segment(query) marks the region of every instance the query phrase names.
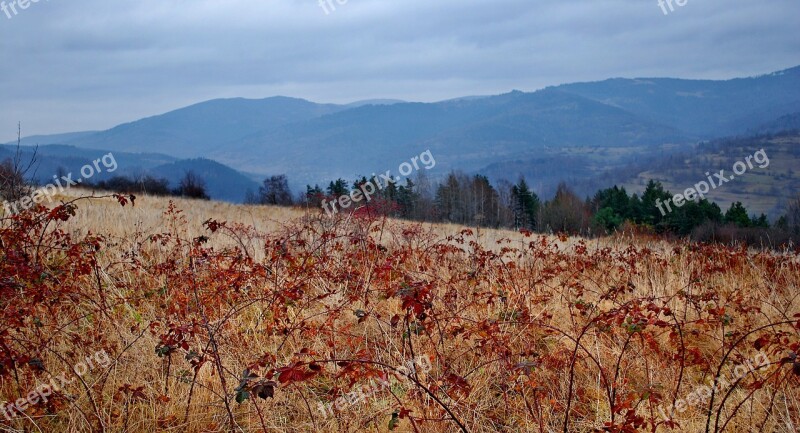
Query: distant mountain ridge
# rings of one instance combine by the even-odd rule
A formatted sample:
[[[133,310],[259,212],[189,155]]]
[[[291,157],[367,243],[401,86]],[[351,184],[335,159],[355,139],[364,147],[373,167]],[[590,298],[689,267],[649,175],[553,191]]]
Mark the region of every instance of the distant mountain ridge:
[[[408,101],[393,99],[371,99],[369,100],[365,100],[353,102],[345,105],[349,108],[355,108],[367,105],[391,105],[399,103],[404,103]]]
[[[263,129],[296,122],[333,113],[346,108],[331,104],[317,104],[300,99],[283,97],[273,97],[260,100],[254,100],[241,98],[212,100],[200,103],[159,115],[120,125],[111,129],[80,138],[67,140],[66,144],[131,152],[145,152],[157,149],[162,152],[181,158],[190,158],[204,156],[226,142],[249,135]]]
[[[293,172],[304,178],[312,178],[316,174],[323,179],[341,176],[351,177],[362,169],[385,170],[428,148],[440,158],[443,169],[477,170],[490,161],[541,152],[549,148],[586,145],[602,147],[615,147],[692,141],[691,137],[668,126],[640,119],[623,110],[556,90],[531,93],[515,92],[482,99],[449,101],[433,104],[409,103],[378,107],[363,107],[260,132],[222,147],[210,156],[216,160],[251,171],[282,172],[284,167],[293,167]],[[272,151],[273,158],[262,160],[249,157],[255,149],[266,153]]]
[[[783,131],[800,131],[800,111],[782,116],[770,122],[761,125],[752,132],[756,133],[775,133]]]
[[[636,113],[650,120],[671,125],[684,132],[701,136],[705,138],[733,135],[793,112],[797,112],[800,101],[800,66],[761,76],[720,81],[654,78],[634,79],[612,79],[599,82],[568,84],[555,87],[561,90]]]
[[[735,135],[770,125],[796,121],[789,116],[800,111],[800,66],[760,76],[719,81],[664,78],[611,79],[597,82],[566,84],[531,92],[515,91],[501,95],[464,97],[429,104],[379,99],[348,104],[319,104],[298,98],[276,97],[256,100],[239,98],[207,101],[159,115],[120,125],[106,131],[40,138],[41,142],[53,141],[85,148],[106,149],[117,152],[143,152],[155,150],[182,159],[205,157],[239,170],[266,175],[287,173],[295,188],[340,177],[348,179],[390,169],[429,148],[436,157],[439,176],[454,168],[513,179],[521,175],[535,179],[547,170],[548,179],[539,179],[545,190],[559,178],[559,161],[571,161],[561,172],[562,179],[589,179],[634,159],[692,145],[700,140]]]
[[[98,133],[101,131],[82,131],[80,132],[76,132],[45,135],[34,135],[21,138],[19,144],[25,146],[34,146],[42,144],[62,144],[81,139]],[[14,145],[18,143],[15,141],[7,143],[9,145]]]

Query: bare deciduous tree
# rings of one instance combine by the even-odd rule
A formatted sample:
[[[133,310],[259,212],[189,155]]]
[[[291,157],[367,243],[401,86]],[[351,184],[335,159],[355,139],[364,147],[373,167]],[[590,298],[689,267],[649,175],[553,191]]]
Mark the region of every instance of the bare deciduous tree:
[[[800,196],[799,196],[791,202],[788,208],[786,218],[789,229],[796,233],[800,233]]]
[[[21,140],[21,125],[18,124],[18,136],[17,145],[13,157],[8,158],[0,163],[0,199],[11,202],[17,201],[30,193],[30,180],[26,180],[26,176],[33,170],[36,160],[38,148],[35,147],[32,155],[27,163],[23,163],[22,159]]]
[[[288,183],[287,175],[278,175],[276,176],[272,176],[264,180],[263,184],[259,189],[258,200],[260,204],[284,206],[291,206],[293,203],[292,195]]]
[[[210,198],[206,191],[206,185],[203,179],[192,171],[188,171],[180,182],[175,192],[177,195],[190,198],[209,200]]]

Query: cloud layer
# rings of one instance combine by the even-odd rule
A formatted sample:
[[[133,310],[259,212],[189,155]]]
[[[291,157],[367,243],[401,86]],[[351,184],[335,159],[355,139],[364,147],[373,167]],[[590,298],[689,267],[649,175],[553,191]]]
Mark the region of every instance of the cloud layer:
[[[717,79],[760,74],[800,64],[800,40],[795,29],[800,7],[798,0],[692,0],[665,16],[656,0],[346,0],[331,0],[327,15],[316,0],[113,0],[41,0],[9,18],[0,11],[0,49],[3,59],[0,76],[0,140],[11,140],[19,120],[26,135],[104,128],[219,96],[259,98],[281,94],[320,102],[346,102],[377,98],[431,101],[467,95],[501,93],[512,89],[533,90],[549,85],[614,77],[666,76]]]

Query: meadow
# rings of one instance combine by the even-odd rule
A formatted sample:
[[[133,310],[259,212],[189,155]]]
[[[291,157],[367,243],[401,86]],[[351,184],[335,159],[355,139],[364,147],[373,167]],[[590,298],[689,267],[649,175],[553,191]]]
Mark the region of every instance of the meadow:
[[[165,198],[109,196],[83,200],[71,192],[59,206],[41,207],[0,220],[0,366],[0,430],[7,432],[618,432],[796,432],[800,423],[800,263],[798,253],[666,241],[647,235],[627,233],[596,239],[405,222],[362,213],[328,217],[319,209],[294,209]]]

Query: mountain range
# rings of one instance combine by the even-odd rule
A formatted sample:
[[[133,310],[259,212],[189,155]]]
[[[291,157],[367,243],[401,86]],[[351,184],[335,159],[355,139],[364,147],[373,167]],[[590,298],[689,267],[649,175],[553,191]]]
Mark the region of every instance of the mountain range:
[[[485,174],[495,179],[526,176],[540,193],[547,193],[561,180],[590,181],[636,160],[691,149],[698,141],[795,125],[800,114],[800,66],[761,76],[718,81],[665,78],[611,79],[597,82],[566,84],[529,92],[514,91],[499,95],[461,98],[431,103],[377,100],[348,104],[320,104],[297,98],[275,97],[255,100],[242,98],[213,100],[124,124],[105,130],[24,138],[23,144],[65,144],[78,148],[130,153],[157,151],[176,160],[207,158],[248,174],[243,176],[253,181],[268,175],[287,173],[294,188],[342,177],[351,180],[358,176],[389,170],[396,172],[398,165],[428,149],[436,156],[437,166],[433,176],[441,176],[454,169]],[[183,170],[192,163],[182,163]]]

